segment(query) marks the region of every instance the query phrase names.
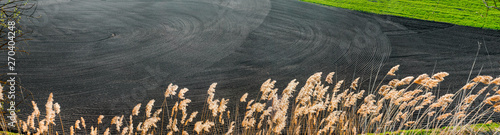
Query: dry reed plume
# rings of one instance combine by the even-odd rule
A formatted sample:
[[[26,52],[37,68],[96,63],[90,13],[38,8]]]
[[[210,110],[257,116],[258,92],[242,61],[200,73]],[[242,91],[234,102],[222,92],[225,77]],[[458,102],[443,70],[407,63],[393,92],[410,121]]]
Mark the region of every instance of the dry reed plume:
[[[89,134],[93,135],[104,134],[140,135],[151,134],[185,134],[261,134],[361,134],[414,129],[432,129],[447,126],[455,127],[439,130],[433,130],[433,133],[446,134],[462,134],[469,133],[468,125],[486,121],[493,115],[500,112],[500,92],[498,88],[500,84],[500,78],[494,78],[490,76],[477,76],[454,93],[437,95],[432,92],[449,74],[445,72],[440,72],[432,75],[422,74],[417,77],[409,76],[400,80],[392,79],[387,84],[379,86],[375,89],[363,90],[361,86],[362,78],[356,78],[349,83],[345,80],[333,80],[334,73],[329,73],[324,79],[326,83],[322,82],[322,73],[318,72],[309,77],[302,87],[298,87],[299,83],[295,79],[288,83],[287,87],[280,91],[275,86],[276,81],[269,79],[262,84],[258,95],[244,94],[236,104],[236,108],[231,112],[228,108],[229,99],[216,99],[215,95],[217,83],[213,83],[208,89],[205,107],[201,112],[196,111],[192,112],[188,111],[188,107],[191,100],[183,96],[190,91],[186,88],[178,90],[179,86],[170,84],[165,92],[165,97],[159,109],[153,110],[156,101],[151,99],[141,111],[141,102],[135,106],[128,117],[124,115],[111,117],[111,125],[101,125],[107,118],[101,115],[97,118],[98,124],[86,123],[84,118],[76,120],[74,125],[69,126],[56,126],[56,115],[60,113],[60,104],[54,103],[52,93],[47,100],[45,117],[42,116],[36,103],[32,102],[34,110],[25,121],[21,120],[17,123],[24,133],[37,135],[52,134]],[[388,72],[385,77],[396,76],[399,64]],[[173,104],[170,108],[167,103]],[[497,128],[495,134],[499,133]]]

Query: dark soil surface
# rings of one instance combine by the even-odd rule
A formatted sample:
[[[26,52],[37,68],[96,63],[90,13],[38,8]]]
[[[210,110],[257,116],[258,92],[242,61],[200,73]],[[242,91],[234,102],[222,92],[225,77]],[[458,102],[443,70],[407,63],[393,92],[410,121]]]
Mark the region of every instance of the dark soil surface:
[[[206,97],[206,91],[212,82],[218,82],[216,90],[216,98],[228,98],[235,103],[243,93],[249,93],[251,97],[255,97],[262,83],[269,78],[277,80],[277,88],[283,89],[292,79],[298,79],[302,86],[308,77],[316,72],[337,72],[337,80],[344,79],[349,81],[358,76],[363,77],[363,87],[370,85],[369,81],[380,70],[382,76],[394,65],[401,65],[397,78],[402,78],[408,75],[417,76],[421,74],[445,71],[451,74],[440,87],[440,93],[452,92],[464,85],[475,62],[472,77],[480,73],[497,77],[500,73],[500,31],[487,30],[405,18],[370,14],[290,0],[170,0],[128,1],[118,0],[96,1],[79,0],[62,2],[58,1],[47,2],[40,5],[38,14],[43,17],[26,26],[33,30],[29,44],[23,47],[29,51],[30,55],[19,56],[18,67],[22,85],[34,94],[34,98],[42,109],[50,92],[54,93],[55,101],[61,103],[64,120],[71,122],[82,116],[94,122],[100,114],[108,116],[128,114],[137,103],[145,104],[151,99],[155,99],[158,106],[163,100],[163,93],[170,82],[190,89],[185,96],[194,101],[188,108],[196,110],[201,108]],[[23,109],[21,113],[30,114],[32,109]]]

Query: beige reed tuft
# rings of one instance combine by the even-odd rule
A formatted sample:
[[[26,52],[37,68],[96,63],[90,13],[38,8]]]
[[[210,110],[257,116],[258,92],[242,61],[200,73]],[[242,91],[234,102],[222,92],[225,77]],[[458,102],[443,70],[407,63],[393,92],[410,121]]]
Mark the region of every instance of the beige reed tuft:
[[[165,91],[164,100],[161,105],[155,105],[155,99],[149,100],[145,107],[141,108],[142,103],[138,103],[129,114],[119,115],[109,118],[99,114],[96,124],[91,123],[86,123],[84,118],[77,119],[69,128],[69,135],[81,134],[102,135],[119,134],[125,135],[174,134],[184,135],[193,134],[223,134],[227,135],[240,134],[250,135],[287,134],[355,134],[380,133],[413,129],[440,129],[430,131],[434,134],[460,134],[475,133],[467,126],[480,122],[494,123],[491,116],[500,114],[500,78],[484,75],[477,76],[453,93],[434,93],[449,74],[445,72],[439,72],[431,75],[421,74],[416,77],[408,76],[399,79],[394,77],[401,66],[397,65],[390,69],[378,87],[368,88],[364,84],[367,80],[360,77],[354,79],[350,82],[334,79],[335,72],[330,72],[323,80],[321,71],[310,76],[301,86],[296,80],[291,80],[284,89],[275,88],[276,80],[268,79],[262,84],[258,93],[244,93],[235,104],[236,108],[230,104],[232,100],[225,98],[215,98],[217,82],[209,86],[203,109],[189,111],[189,104],[193,101],[187,97],[189,89],[185,88],[178,90],[179,86],[170,83]],[[45,114],[41,114],[37,104],[33,101],[33,112],[23,121],[19,122],[23,132],[30,135],[60,134],[55,130],[61,130],[65,134],[61,119],[61,127],[55,126],[56,114],[63,114],[60,103],[55,103],[51,92],[45,106]],[[453,128],[439,128],[444,126],[453,126]],[[492,132],[498,135],[498,130]],[[111,124],[104,124],[107,120]]]

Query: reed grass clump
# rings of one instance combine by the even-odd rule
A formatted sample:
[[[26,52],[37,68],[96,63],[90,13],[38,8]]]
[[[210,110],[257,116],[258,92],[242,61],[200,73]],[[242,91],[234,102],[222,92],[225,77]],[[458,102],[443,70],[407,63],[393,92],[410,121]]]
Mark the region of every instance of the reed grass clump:
[[[51,93],[45,106],[46,113],[42,115],[36,103],[32,101],[33,111],[26,119],[18,122],[24,133],[37,135],[54,134],[81,134],[102,135],[117,134],[128,135],[165,134],[169,135],[176,134],[223,134],[227,135],[238,134],[252,135],[285,134],[333,134],[337,135],[346,134],[373,134],[411,130],[424,130],[429,134],[471,134],[470,126],[482,122],[492,123],[491,117],[500,112],[500,78],[482,75],[476,77],[455,92],[438,95],[433,92],[437,87],[449,74],[445,72],[440,72],[432,75],[422,74],[417,77],[409,76],[400,79],[393,79],[384,84],[377,82],[379,86],[366,90],[361,87],[362,78],[357,78],[348,83],[348,80],[333,80],[334,72],[329,73],[326,77],[322,79],[322,72],[311,75],[299,88],[299,83],[295,80],[290,81],[286,87],[280,91],[275,85],[276,81],[269,79],[262,84],[258,95],[250,95],[246,92],[239,100],[221,99],[215,98],[217,83],[213,83],[208,89],[204,110],[188,111],[191,100],[183,96],[188,93],[189,89],[170,84],[166,90],[160,109],[154,110],[155,100],[150,100],[143,109],[140,102],[132,110],[127,118],[125,114],[110,118],[111,125],[98,125],[109,119],[101,115],[97,118],[98,123],[86,123],[84,118],[76,120],[74,125],[66,125],[56,126],[56,115],[60,113],[60,105],[54,101]],[[383,80],[396,76],[399,64],[386,74]],[[229,110],[227,104],[235,100],[235,109]],[[500,129],[491,129],[491,133],[498,134]],[[481,131],[472,131],[476,133]]]

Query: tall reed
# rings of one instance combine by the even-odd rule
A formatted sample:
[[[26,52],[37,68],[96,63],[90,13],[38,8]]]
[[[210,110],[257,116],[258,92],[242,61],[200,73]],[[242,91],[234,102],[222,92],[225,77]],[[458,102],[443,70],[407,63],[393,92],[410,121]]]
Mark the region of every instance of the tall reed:
[[[69,126],[69,133],[64,132],[68,126],[56,126],[55,119],[56,114],[60,114],[60,104],[54,103],[52,92],[45,106],[46,112],[43,118],[36,103],[32,101],[33,111],[24,121],[20,120],[19,125],[24,133],[37,135],[54,134],[74,134],[85,134],[89,133],[92,135],[118,133],[123,135],[148,134],[219,134],[257,134],[261,135],[278,134],[334,134],[338,135],[351,134],[384,133],[384,132],[417,129],[427,129],[435,134],[463,134],[471,132],[469,125],[487,121],[495,114],[500,113],[500,77],[495,78],[490,76],[482,75],[476,77],[455,92],[437,95],[433,92],[438,86],[449,74],[445,72],[440,72],[432,75],[422,74],[416,77],[408,76],[401,79],[392,79],[386,84],[377,86],[377,88],[365,90],[360,87],[361,78],[357,78],[349,83],[345,80],[333,80],[334,72],[329,73],[326,77],[322,79],[322,73],[318,72],[309,77],[305,83],[299,88],[299,82],[293,80],[281,91],[275,87],[276,81],[269,79],[262,84],[258,95],[242,95],[232,113],[228,108],[228,103],[235,100],[215,98],[217,83],[213,83],[208,90],[204,109],[200,111],[187,111],[191,100],[183,96],[190,91],[186,88],[178,90],[179,86],[170,84],[165,92],[165,97],[159,109],[153,110],[155,102],[154,98],[148,102],[141,113],[141,103],[136,105],[128,117],[124,115],[111,117],[111,125],[106,125],[105,131],[97,129],[105,118],[101,114],[98,118],[98,124],[86,123],[83,118],[76,120],[74,125]],[[383,78],[391,78],[396,75],[400,65],[396,65]],[[444,126],[451,126],[450,128],[440,129]],[[92,124],[89,130],[86,124]],[[498,134],[499,128],[494,133]],[[174,106],[169,107],[168,103]]]

